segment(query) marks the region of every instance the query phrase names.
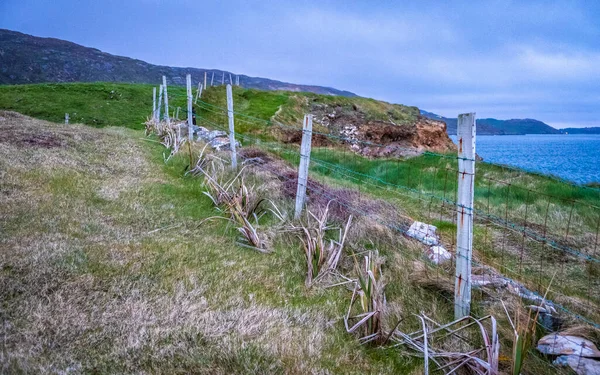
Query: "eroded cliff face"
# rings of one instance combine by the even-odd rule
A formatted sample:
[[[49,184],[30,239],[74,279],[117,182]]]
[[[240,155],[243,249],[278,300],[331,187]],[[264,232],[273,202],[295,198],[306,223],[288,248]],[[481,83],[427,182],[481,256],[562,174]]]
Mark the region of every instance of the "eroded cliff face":
[[[455,151],[456,147],[446,133],[446,123],[420,116],[409,122],[397,123],[391,118],[387,121],[369,119],[368,115],[355,108],[350,110],[326,108],[322,106],[313,110],[315,129],[324,128],[333,135],[341,138],[337,141],[329,141],[322,136],[317,136],[313,140],[317,146],[336,143],[348,148],[362,155],[372,157],[390,157],[413,156],[418,155],[426,151],[437,152],[450,152]]]

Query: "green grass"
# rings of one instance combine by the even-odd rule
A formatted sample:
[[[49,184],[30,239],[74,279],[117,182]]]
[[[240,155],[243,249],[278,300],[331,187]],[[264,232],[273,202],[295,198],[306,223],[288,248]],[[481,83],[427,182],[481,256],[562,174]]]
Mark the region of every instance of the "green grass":
[[[17,246],[9,264],[0,274],[22,277],[17,282],[40,287],[27,276],[42,261],[42,275],[52,275],[46,285],[62,285],[76,277],[96,277],[102,289],[112,295],[124,281],[126,294],[141,288],[149,299],[174,296],[180,283],[190,292],[199,290],[198,284],[211,286],[202,294],[220,314],[238,303],[249,309],[254,302],[271,310],[290,309],[325,314],[325,320],[343,315],[347,296],[341,289],[306,292],[300,243],[277,237],[274,243],[276,256],[263,257],[235,246],[236,230],[216,222],[197,227],[201,220],[216,213],[196,179],[183,176],[187,163],[186,156],[177,156],[164,166],[161,145],[137,140],[142,132],[109,128],[98,134],[78,127],[83,143],[64,138],[72,149],[66,164],[48,170],[47,164],[61,161],[50,150],[48,154],[22,149],[16,155],[6,154],[3,167],[11,179],[2,182],[11,195],[25,194],[6,207],[10,217],[2,222],[4,232],[13,243],[35,243],[26,249],[38,249],[36,235],[59,254],[45,262],[44,258],[24,258]],[[313,148],[313,160],[335,164],[335,169],[312,165],[311,177],[329,186],[358,190],[370,197],[385,199],[409,217],[437,224],[445,244],[455,241],[454,213],[438,199],[456,200],[456,160],[427,155],[407,160],[367,159],[339,149]],[[478,162],[475,196],[477,208],[501,218],[547,226],[551,238],[567,238],[569,246],[581,248],[581,240],[594,237],[600,203],[597,191],[578,187],[544,176],[516,171]],[[71,123],[80,122],[99,127],[109,125],[138,129],[151,110],[151,85],[91,84],[0,86],[0,107],[61,123],[65,112],[71,113]],[[479,259],[542,292],[555,270],[560,272],[555,291],[585,300],[590,289],[586,287],[594,270],[558,256],[554,250],[524,242],[522,236],[477,222],[474,244]],[[278,136],[268,121],[274,119],[298,126],[309,100],[349,109],[358,106],[371,119],[384,119],[388,116],[410,123],[413,110],[409,107],[390,108],[388,104],[361,98],[343,98],[284,92],[267,92],[234,88],[235,110],[263,121],[236,119],[236,129],[264,141],[275,141]],[[191,371],[198,362],[237,372],[251,372],[244,361],[254,361],[257,372],[297,367],[302,359],[274,356],[259,343],[243,349],[235,345],[225,350],[225,364],[216,359],[220,349],[202,333],[174,330],[171,338],[204,349],[181,355],[181,368]],[[338,326],[324,334],[327,353],[308,366],[352,372],[407,372],[419,366],[403,357],[390,359],[377,350],[360,347]],[[397,259],[398,247],[371,237],[390,264],[387,297],[411,311],[415,306],[436,312],[441,322],[452,317],[451,306],[435,292],[411,286],[405,272],[412,264]],[[132,367],[150,369],[158,365],[151,347],[133,350],[134,357],[107,355],[108,345],[97,347],[86,344],[99,369],[131,373]],[[263,143],[265,147],[297,166],[297,146]],[[224,87],[206,89],[203,100],[225,108]],[[186,107],[184,88],[169,88],[171,108]],[[198,105],[195,110],[225,128],[226,118]],[[5,293],[13,299],[20,287],[11,284]],[[335,357],[360,357],[361,366]],[[147,235],[152,230],[175,225],[179,227]],[[519,270],[523,245],[527,249],[523,268]],[[143,155],[144,164],[131,154],[131,149]],[[570,217],[571,229],[567,237],[565,227]],[[25,311],[23,316],[45,312]],[[428,301],[425,308],[414,300]],[[115,337],[103,338],[114,345]],[[580,310],[574,311],[587,315],[591,310]],[[59,233],[59,238],[48,237],[50,233]],[[83,295],[96,292],[83,288]],[[80,361],[84,354],[75,351]],[[498,181],[510,181],[510,187]]]
[[[392,351],[360,346],[354,336],[346,333],[341,320],[350,296],[345,288],[304,288],[305,265],[300,242],[293,236],[277,235],[273,241],[274,254],[266,255],[236,246],[237,231],[219,220],[199,225],[202,220],[217,213],[208,197],[203,194],[199,179],[182,175],[188,163],[186,155],[177,155],[165,165],[160,144],[143,140],[141,131],[119,128],[96,129],[75,125],[57,125],[3,113],[2,131],[11,133],[11,141],[2,141],[0,170],[8,176],[0,181],[2,211],[0,221],[3,235],[0,241],[0,297],[5,325],[1,347],[6,371],[13,373],[50,373],[76,367],[79,372],[118,373],[138,372],[227,374],[332,372],[355,373],[418,373],[420,362]],[[389,297],[409,307],[415,297],[428,301],[424,308],[434,311],[440,320],[447,320],[451,311],[440,306],[432,291],[406,291],[406,279],[391,277]],[[60,141],[60,148],[20,147],[19,141],[40,129]],[[383,242],[381,252],[394,259],[397,247],[386,248]],[[400,275],[392,263],[389,273]],[[5,120],[13,125],[4,128]]]
[[[63,84],[44,84],[0,86],[0,108],[14,111],[45,120],[56,122],[64,122],[65,113],[69,113],[71,123],[81,123],[95,127],[114,126],[122,126],[134,129],[143,129],[143,123],[148,115],[152,112],[152,85],[108,83],[65,83]],[[185,95],[185,88],[173,87],[168,90],[174,95],[181,94]]]

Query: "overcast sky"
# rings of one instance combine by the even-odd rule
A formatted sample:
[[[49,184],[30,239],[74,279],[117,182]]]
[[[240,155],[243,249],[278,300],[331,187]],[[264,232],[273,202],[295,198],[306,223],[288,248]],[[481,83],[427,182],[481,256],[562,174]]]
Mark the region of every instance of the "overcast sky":
[[[466,111],[476,111],[478,117],[513,118],[536,118],[556,127],[577,126],[600,126],[600,1],[413,1],[276,1],[128,0],[0,0],[0,27],[40,36],[61,38],[112,53],[136,58],[157,64],[231,70],[236,73],[265,77],[296,83],[323,85],[352,91],[360,95],[410,105],[450,117]]]

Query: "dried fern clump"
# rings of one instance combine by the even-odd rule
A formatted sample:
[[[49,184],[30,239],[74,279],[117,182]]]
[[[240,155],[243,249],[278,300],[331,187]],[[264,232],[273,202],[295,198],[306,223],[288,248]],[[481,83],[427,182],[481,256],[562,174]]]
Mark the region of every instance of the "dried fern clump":
[[[269,253],[268,245],[265,236],[258,229],[260,220],[266,213],[271,212],[279,219],[283,221],[283,217],[278,214],[279,210],[273,202],[265,198],[260,197],[255,186],[246,184],[243,174],[244,168],[230,180],[226,180],[224,177],[223,169],[213,169],[212,174],[200,167],[198,170],[205,176],[204,186],[207,188],[204,194],[208,196],[213,202],[216,207],[223,213],[223,216],[214,216],[204,220],[221,219],[228,220],[231,224],[235,225],[241,236],[238,244],[242,246],[251,248],[264,253]],[[269,203],[274,209],[267,209],[262,206]]]
[[[356,271],[358,275],[348,310],[344,320],[347,332],[351,333],[361,331],[361,336],[359,340],[362,343],[374,342],[381,343],[387,340],[383,331],[382,320],[386,304],[386,299],[384,291],[385,285],[381,271],[382,259],[379,255],[377,250],[373,251],[369,251],[364,257],[364,264],[359,266],[355,258]],[[358,314],[351,316],[353,310],[356,310],[355,305],[358,305]],[[351,321],[358,321],[350,326]]]
[[[309,287],[315,282],[321,279],[326,275],[335,272],[341,255],[349,228],[352,220],[352,216],[349,217],[344,229],[331,226],[328,223],[329,212],[331,201],[330,201],[320,215],[316,215],[307,210],[307,225],[300,228],[302,234],[299,236],[303,244],[307,263],[307,270],[306,285]],[[329,232],[337,230],[337,239],[327,238]]]

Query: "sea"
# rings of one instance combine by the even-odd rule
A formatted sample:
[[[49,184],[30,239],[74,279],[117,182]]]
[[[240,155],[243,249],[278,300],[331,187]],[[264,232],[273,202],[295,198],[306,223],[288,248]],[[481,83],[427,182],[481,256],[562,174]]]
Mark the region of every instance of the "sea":
[[[536,135],[478,135],[476,139],[476,152],[487,162],[509,165],[526,170],[538,172],[545,174],[550,174],[575,183],[584,184],[595,182],[600,182],[600,134],[586,135]],[[456,143],[458,138],[454,135],[450,138]]]

